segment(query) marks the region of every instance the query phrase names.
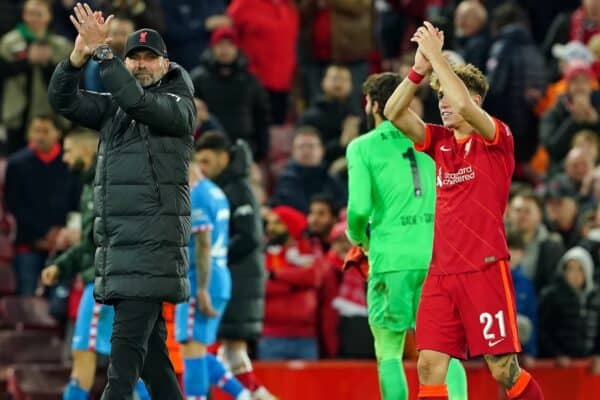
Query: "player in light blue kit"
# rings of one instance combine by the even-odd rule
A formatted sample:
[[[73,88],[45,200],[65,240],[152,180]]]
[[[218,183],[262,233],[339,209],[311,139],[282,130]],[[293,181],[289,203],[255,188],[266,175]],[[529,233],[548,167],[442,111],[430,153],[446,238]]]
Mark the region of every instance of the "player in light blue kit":
[[[181,350],[184,362],[184,392],[187,400],[206,400],[211,385],[216,385],[237,400],[251,400],[250,392],[243,387],[239,381],[232,376],[215,356],[207,352],[207,346],[215,342],[220,321],[231,294],[231,279],[227,264],[230,207],[226,197],[219,187],[203,176],[196,164],[191,163],[190,170],[192,236],[189,243],[190,266],[189,270],[190,290],[191,296],[188,302],[177,304],[175,314],[175,338],[181,345]]]

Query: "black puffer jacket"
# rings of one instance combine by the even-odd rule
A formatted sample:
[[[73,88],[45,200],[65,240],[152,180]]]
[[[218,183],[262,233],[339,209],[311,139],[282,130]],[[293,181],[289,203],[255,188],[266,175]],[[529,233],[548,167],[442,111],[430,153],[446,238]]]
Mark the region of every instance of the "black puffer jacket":
[[[531,36],[525,27],[519,24],[512,24],[501,28],[499,34],[490,49],[489,57],[486,64],[487,75],[490,89],[483,106],[490,114],[505,122],[510,128],[514,136],[515,144],[515,159],[519,162],[528,161],[536,151],[538,143],[538,121],[533,111],[535,100],[527,98],[527,93],[542,92],[547,82],[544,60]]]
[[[183,302],[189,297],[187,244],[190,236],[190,203],[188,181],[188,168],[191,151],[195,108],[192,100],[193,88],[187,72],[175,64],[171,65],[169,72],[158,83],[144,89],[126,69],[122,61],[117,58],[101,63],[100,74],[103,85],[110,93],[100,94],[78,90],[78,83],[81,71],[73,68],[67,59],[59,64],[50,82],[49,93],[50,102],[59,113],[79,124],[100,131],[100,140],[95,181],[94,204],[96,215],[94,223],[94,239],[97,247],[95,261],[96,270],[95,297],[99,302],[108,303],[124,299],[152,301]]]
[[[262,161],[267,155],[270,147],[269,126],[269,102],[266,91],[255,77],[248,70],[248,63],[245,57],[240,53],[231,65],[219,64],[209,48],[201,57],[201,65],[190,72],[195,89],[195,95],[205,101],[209,110],[221,123],[232,142],[238,139],[243,139],[250,144],[255,160]]]
[[[219,336],[225,339],[240,339],[249,340],[257,338],[261,333],[264,310],[265,276],[263,248],[263,230],[258,204],[251,190],[248,180],[251,158],[250,149],[244,141],[238,140],[231,150],[231,160],[227,169],[214,180],[226,194],[230,203],[231,214],[229,230],[230,234],[228,262],[232,280],[232,295],[221,322]]]

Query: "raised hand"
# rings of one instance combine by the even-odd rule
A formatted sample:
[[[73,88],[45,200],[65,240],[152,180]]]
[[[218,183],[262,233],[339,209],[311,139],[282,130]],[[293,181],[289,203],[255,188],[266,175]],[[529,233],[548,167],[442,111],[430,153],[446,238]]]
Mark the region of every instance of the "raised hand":
[[[110,24],[114,16],[110,15],[105,21],[101,14],[102,13],[92,11],[88,4],[77,3],[73,10],[75,16],[71,15],[69,17],[71,21],[78,33],[79,45],[79,49],[84,50],[85,46],[90,53],[94,51],[96,47],[107,42],[107,40]]]
[[[75,41],[74,48],[70,56],[70,61],[73,66],[78,67],[82,67],[93,52],[95,48],[88,45],[84,36],[79,32]],[[110,21],[113,17],[111,15],[106,21],[99,10],[95,12],[93,12],[93,17],[97,24],[109,26]],[[79,31],[78,26],[81,25],[78,20],[71,15],[70,18],[75,27]],[[104,40],[108,43],[111,38]]]
[[[441,31],[435,27],[429,22],[425,21],[423,26],[419,27],[410,40],[418,44],[419,46],[415,60],[415,66],[422,68],[426,68],[427,73],[431,70],[431,65],[429,62],[432,56],[441,55],[441,51],[444,43],[444,36],[443,31]]]

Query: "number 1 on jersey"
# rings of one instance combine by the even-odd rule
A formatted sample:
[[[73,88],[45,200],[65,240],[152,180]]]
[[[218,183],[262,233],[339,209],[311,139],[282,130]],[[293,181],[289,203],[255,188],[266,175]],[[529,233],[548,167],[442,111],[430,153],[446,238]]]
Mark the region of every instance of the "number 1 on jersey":
[[[414,197],[422,197],[422,188],[418,168],[416,157],[413,148],[409,148],[401,155],[405,158],[409,160],[412,176],[414,191]]]

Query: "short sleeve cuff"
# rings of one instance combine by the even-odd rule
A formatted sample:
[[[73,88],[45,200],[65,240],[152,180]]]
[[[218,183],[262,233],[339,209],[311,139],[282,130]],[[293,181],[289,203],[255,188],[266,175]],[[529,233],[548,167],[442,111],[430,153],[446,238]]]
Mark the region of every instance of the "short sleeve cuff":
[[[198,225],[192,226],[192,232],[195,233],[202,231],[207,231],[212,230],[212,225],[210,224],[200,224]]]
[[[495,118],[492,117],[492,121],[494,122],[495,128],[494,138],[490,141],[491,140],[484,139],[484,141],[485,145],[490,146],[495,146],[499,144],[501,136],[502,130],[501,122]]]
[[[428,151],[431,145],[431,129],[430,124],[426,124],[425,131],[425,136],[424,141],[422,144],[414,143],[414,146],[415,150],[422,152]]]

